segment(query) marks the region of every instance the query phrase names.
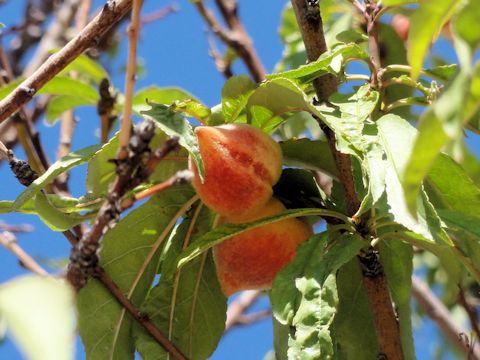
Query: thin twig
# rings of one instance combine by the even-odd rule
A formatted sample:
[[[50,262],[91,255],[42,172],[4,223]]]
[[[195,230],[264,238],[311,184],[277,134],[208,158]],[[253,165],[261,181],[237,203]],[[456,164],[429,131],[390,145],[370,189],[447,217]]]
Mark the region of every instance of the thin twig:
[[[114,297],[149,334],[171,355],[176,359],[181,360],[187,360],[186,356],[151,322],[147,314],[142,313],[139,309],[134,306],[110,277],[105,272],[103,269],[97,267],[95,276],[110,292]]]
[[[242,322],[241,318],[244,316],[244,312],[254,304],[261,295],[263,291],[257,290],[248,290],[241,293],[229,306],[227,312],[227,317],[225,327],[225,331],[229,330],[234,326]]]
[[[120,0],[107,2],[101,12],[86,26],[82,32],[78,34],[64,47],[59,51],[51,56],[27,79],[19,85],[19,86],[0,102],[0,123],[4,121],[23,105],[30,101],[37,91],[88,48],[98,42],[103,34],[109,29],[127,13],[131,6],[131,0]]]
[[[480,345],[477,341],[472,344],[464,340],[467,332],[454,322],[449,311],[439,299],[434,294],[427,285],[422,280],[415,276],[412,276],[412,293],[417,302],[432,320],[435,321],[446,338],[450,340],[456,347],[459,351],[465,355],[466,359],[473,360],[480,360]]]
[[[222,27],[214,15],[213,12],[206,8],[202,0],[198,0],[193,3],[200,14],[204,19],[214,34],[227,46],[232,48],[244,62],[252,77],[256,82],[260,82],[264,80],[266,71],[252,44],[252,41],[239,19],[237,15],[237,6],[235,0],[217,0],[216,3],[219,8],[221,13],[229,27],[229,30]]]
[[[39,275],[44,276],[50,275],[27,253],[19,246],[14,235],[9,232],[4,232],[0,234],[0,244],[6,248],[16,256],[22,265],[22,266],[31,271]]]
[[[151,23],[162,19],[171,14],[179,11],[179,6],[175,3],[168,5],[165,7],[156,11],[146,15],[141,18],[141,24],[143,25],[147,25]]]
[[[469,318],[472,330],[473,330],[476,335],[477,340],[480,341],[480,324],[478,316],[478,312],[475,307],[471,304],[469,302],[465,294],[465,290],[464,290],[463,286],[459,285],[459,304],[463,307]]]
[[[166,180],[136,194],[130,197],[124,198],[121,202],[120,211],[124,211],[133,206],[137,202],[146,198],[160,193],[168,189],[177,184],[189,181],[193,177],[193,173],[188,170],[181,170]]]
[[[125,158],[130,135],[132,120],[131,122],[132,108],[132,104],[134,88],[136,77],[136,64],[138,37],[140,30],[140,13],[143,0],[133,0],[133,5],[131,19],[131,23],[128,29],[128,52],[127,65],[125,79],[125,95],[124,108],[120,132],[120,138],[118,158],[121,159]]]

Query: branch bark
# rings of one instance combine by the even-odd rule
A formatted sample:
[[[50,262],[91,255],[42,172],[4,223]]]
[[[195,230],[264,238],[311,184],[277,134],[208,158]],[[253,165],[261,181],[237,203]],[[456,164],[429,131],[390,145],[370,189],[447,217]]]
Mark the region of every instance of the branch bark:
[[[470,343],[464,339],[467,337],[467,331],[463,329],[454,322],[449,311],[422,280],[415,276],[412,276],[412,293],[418,304],[438,325],[445,337],[450,340],[461,353],[464,354],[466,359],[473,360],[480,360],[480,345],[478,341]]]
[[[358,257],[361,264],[365,288],[374,314],[374,324],[379,341],[381,354],[389,360],[400,360],[404,358],[398,323],[393,308],[387,281],[377,254],[372,248]],[[314,61],[327,50],[319,4],[319,1],[291,0],[296,17],[303,39],[309,61]],[[318,119],[322,129],[325,133],[339,173],[339,177],[345,191],[348,215],[353,216],[361,205],[355,189],[350,157],[338,151],[335,145],[336,141],[334,132]],[[328,102],[328,98],[336,91],[338,85],[337,81],[332,75],[328,74],[313,81],[319,102]],[[368,218],[354,219],[360,233],[365,233],[364,224]]]
[[[130,0],[109,1],[105,6],[100,13],[76,36],[64,47],[58,52],[52,55],[27,79],[19,85],[16,89],[0,102],[0,123],[4,121],[23,105],[30,101],[37,91],[76,58],[91,46],[96,44],[104,33],[108,30],[126,14],[130,9],[132,4]]]
[[[251,39],[237,16],[237,6],[235,0],[215,0],[223,17],[229,28],[228,30],[222,27],[212,12],[206,8],[202,0],[193,2],[197,9],[215,35],[226,45],[235,50],[238,55],[244,62],[252,77],[256,82],[260,82],[264,80],[266,71],[253,46]]]

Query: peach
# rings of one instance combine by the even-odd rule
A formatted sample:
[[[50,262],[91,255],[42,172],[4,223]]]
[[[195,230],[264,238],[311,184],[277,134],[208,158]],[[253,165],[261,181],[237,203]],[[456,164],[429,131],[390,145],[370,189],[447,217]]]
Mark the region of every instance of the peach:
[[[205,176],[203,184],[199,177],[197,168],[194,162],[190,157],[189,166],[194,174],[192,184],[203,202],[211,209],[223,216],[233,219],[240,219],[259,210],[265,205],[272,195],[272,187],[278,180],[281,174],[282,164],[282,156],[280,147],[272,138],[257,128],[246,124],[228,124],[214,127],[206,126],[200,126],[195,129],[205,170]]]
[[[249,230],[243,233],[228,239],[213,247],[213,253],[218,277],[224,293],[228,296],[238,291],[249,289],[267,289],[271,287],[273,279],[280,270],[292,260],[295,255],[297,246],[312,235],[312,229],[304,222],[296,218],[290,218]],[[249,221],[253,221],[282,212],[286,209],[279,200],[272,198],[263,208],[250,216]],[[220,222],[239,223],[227,218],[222,218]]]

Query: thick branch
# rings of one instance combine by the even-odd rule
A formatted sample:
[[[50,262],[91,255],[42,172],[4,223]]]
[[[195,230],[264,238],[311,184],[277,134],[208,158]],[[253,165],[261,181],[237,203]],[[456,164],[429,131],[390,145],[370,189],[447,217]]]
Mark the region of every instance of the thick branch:
[[[415,276],[412,277],[412,293],[420,307],[437,323],[444,336],[448,339],[464,354],[466,359],[475,360],[480,359],[480,344],[477,342],[468,343],[465,339],[467,332],[456,324],[455,324],[450,313],[440,300],[438,299],[424,282]]]
[[[16,89],[0,102],[0,122],[2,122],[10,116],[23,105],[30,101],[36,92],[77,57],[87,49],[99,41],[101,36],[125,15],[131,7],[131,0],[109,1],[104,7],[102,11],[85,27],[83,31],[76,36],[64,47],[45,61],[31,76],[19,85]]]
[[[403,352],[397,319],[393,310],[388,284],[376,252],[371,248],[367,253],[358,257],[361,262],[365,288],[374,314],[374,322],[380,346],[380,350],[383,356],[390,360],[403,359]],[[303,39],[309,61],[314,61],[327,50],[323,29],[322,20],[318,1],[291,0]],[[353,216],[361,205],[356,193],[351,165],[351,160],[349,156],[340,152],[336,148],[335,133],[324,124],[319,122],[327,137],[339,173],[339,177],[345,190],[348,215]],[[319,102],[327,102],[330,95],[337,90],[337,80],[331,75],[325,75],[314,82]],[[359,232],[364,232],[363,225],[367,218],[360,218],[358,222]]]

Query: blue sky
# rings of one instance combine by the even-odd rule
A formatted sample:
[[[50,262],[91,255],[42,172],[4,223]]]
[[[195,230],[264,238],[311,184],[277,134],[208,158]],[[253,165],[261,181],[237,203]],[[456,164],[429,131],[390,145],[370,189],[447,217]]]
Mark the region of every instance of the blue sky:
[[[213,61],[209,56],[204,23],[192,5],[188,1],[180,0],[176,2],[180,10],[160,21],[147,25],[142,31],[138,52],[147,72],[138,80],[137,89],[151,85],[182,87],[211,107],[220,101],[220,94],[224,79],[217,71]],[[277,31],[285,1],[240,1],[240,15],[247,30],[253,37],[255,47],[268,71],[272,71],[282,52],[282,46]],[[236,328],[226,335],[212,359],[262,359],[272,346],[272,327],[269,319],[250,326]],[[38,259],[47,258],[60,260],[69,256],[69,245],[61,235],[50,231],[34,216],[17,215],[1,215],[0,220],[12,224],[28,223],[34,225],[35,231],[28,234],[20,235],[18,239],[23,248]],[[73,149],[79,149],[97,141],[98,118],[93,109],[84,109],[76,113],[80,120],[73,141]],[[3,163],[0,168],[0,177],[2,181],[0,188],[0,199],[14,199],[23,189]],[[0,283],[25,272],[18,264],[16,259],[0,247]],[[58,145],[59,125],[48,127],[41,121],[39,128],[42,140],[50,160],[54,160]],[[417,330],[416,335],[419,359],[428,359],[431,355],[431,347],[436,333],[428,322],[421,332]],[[124,80],[122,70],[126,60],[126,43],[122,42],[118,56],[106,65],[112,72],[114,85],[122,90]],[[11,1],[0,7],[0,21],[8,25],[17,21],[21,16],[23,1]],[[81,166],[73,171],[71,182],[72,193],[78,196],[85,193],[85,167]],[[20,355],[8,338],[0,347],[0,359],[21,359]],[[170,3],[151,0],[145,0],[143,13],[148,14]],[[254,308],[263,309],[269,305],[264,297]],[[236,74],[245,73],[245,69],[240,63],[233,68]],[[77,359],[84,359],[80,344],[77,348]],[[18,147],[15,151],[18,157],[24,157],[22,150]],[[104,1],[94,1],[95,6],[100,6]],[[7,45],[9,38],[3,39],[3,45]]]

